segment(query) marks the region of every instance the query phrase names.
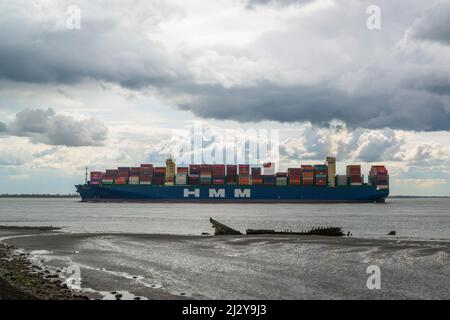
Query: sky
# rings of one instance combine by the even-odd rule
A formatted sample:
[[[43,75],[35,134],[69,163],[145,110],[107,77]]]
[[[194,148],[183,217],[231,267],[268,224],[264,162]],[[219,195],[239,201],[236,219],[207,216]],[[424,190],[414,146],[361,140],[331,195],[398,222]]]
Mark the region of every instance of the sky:
[[[450,0],[214,0],[167,0],[163,1],[115,0],[104,1],[6,0],[0,2],[0,193],[74,193],[74,184],[84,181],[84,167],[94,170],[149,163],[162,164],[182,139],[192,140],[193,128],[200,126],[213,135],[241,134],[247,130],[277,130],[279,138],[279,169],[323,162],[327,155],[337,157],[339,173],[344,173],[346,164],[362,164],[364,174],[375,164],[386,164],[390,174],[392,195],[450,195],[450,4]],[[203,145],[192,153],[224,145],[219,140]]]

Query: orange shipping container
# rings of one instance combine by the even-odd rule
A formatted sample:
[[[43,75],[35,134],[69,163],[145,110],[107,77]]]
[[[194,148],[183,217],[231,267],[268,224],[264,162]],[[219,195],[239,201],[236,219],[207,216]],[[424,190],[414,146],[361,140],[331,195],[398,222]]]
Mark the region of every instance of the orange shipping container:
[[[262,184],[262,180],[263,182],[262,178],[260,178],[252,177],[252,185],[257,185]]]
[[[238,179],[238,184],[243,185],[250,185],[250,177],[248,176],[239,176]]]

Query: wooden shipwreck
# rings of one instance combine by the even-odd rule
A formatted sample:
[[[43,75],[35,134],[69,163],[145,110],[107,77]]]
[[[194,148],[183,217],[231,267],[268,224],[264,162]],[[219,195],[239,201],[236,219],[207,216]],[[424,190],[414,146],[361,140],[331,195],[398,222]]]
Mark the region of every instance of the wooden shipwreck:
[[[341,227],[317,227],[306,230],[302,230],[301,232],[296,232],[291,230],[277,231],[269,229],[247,229],[246,232],[247,235],[263,235],[267,234],[286,235],[307,235],[330,236],[343,236],[344,234]],[[211,218],[210,217],[210,222],[215,230],[215,235],[242,235],[241,232],[223,224]]]
[[[242,235],[242,233],[223,224],[211,218],[209,220],[215,230],[215,235]]]

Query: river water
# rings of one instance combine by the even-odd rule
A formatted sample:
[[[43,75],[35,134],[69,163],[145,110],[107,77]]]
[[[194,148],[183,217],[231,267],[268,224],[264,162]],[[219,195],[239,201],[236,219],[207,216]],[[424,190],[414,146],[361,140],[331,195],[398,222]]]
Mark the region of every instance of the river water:
[[[208,219],[211,217],[243,232],[247,229],[272,229],[279,230],[290,229],[294,231],[320,226],[338,226],[358,237],[382,237],[392,230],[397,231],[397,236],[417,239],[450,239],[450,199],[443,198],[403,199],[389,199],[386,204],[229,204],[112,203],[82,203],[77,199],[30,199],[0,198],[0,225],[19,225],[34,226],[51,225],[60,227],[69,232],[108,232],[197,235],[203,232],[212,232]]]

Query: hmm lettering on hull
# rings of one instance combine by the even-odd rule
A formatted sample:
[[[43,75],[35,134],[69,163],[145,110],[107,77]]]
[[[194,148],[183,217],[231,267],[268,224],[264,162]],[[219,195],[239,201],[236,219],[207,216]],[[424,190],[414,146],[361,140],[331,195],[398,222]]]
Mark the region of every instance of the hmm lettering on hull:
[[[225,189],[209,189],[209,197],[212,198],[225,198]]]
[[[213,188],[208,190],[208,195],[206,195],[210,198],[226,198],[226,190],[222,188],[218,189]],[[196,188],[197,189],[191,189],[185,188],[183,191],[183,197],[186,198],[200,198],[200,189]],[[251,189],[234,189],[234,195],[233,193],[234,198],[251,198]]]
[[[191,191],[188,189],[184,189],[183,196],[186,198],[190,197],[199,198],[200,196],[200,189],[196,189]]]

